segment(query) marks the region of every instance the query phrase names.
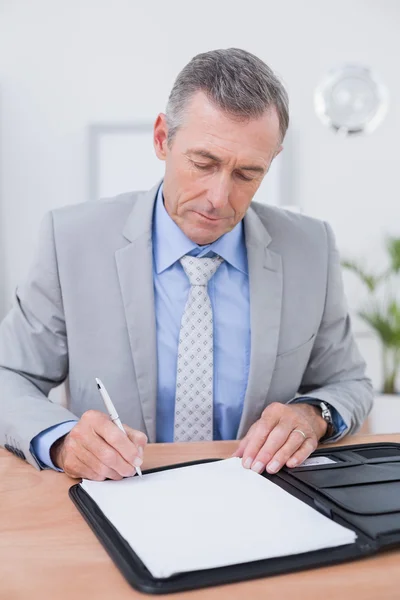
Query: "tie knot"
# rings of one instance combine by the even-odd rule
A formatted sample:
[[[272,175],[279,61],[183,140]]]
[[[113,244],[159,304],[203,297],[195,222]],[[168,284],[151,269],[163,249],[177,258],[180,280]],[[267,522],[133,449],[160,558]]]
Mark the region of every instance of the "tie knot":
[[[221,257],[217,256],[209,258],[201,258],[189,256],[183,256],[180,261],[185,272],[192,286],[206,286],[208,282],[215,273],[223,261]]]

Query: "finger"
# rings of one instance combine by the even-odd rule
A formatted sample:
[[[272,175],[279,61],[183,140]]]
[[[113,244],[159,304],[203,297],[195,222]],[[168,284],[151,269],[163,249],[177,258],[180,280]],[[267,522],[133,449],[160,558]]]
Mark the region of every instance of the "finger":
[[[255,458],[253,463],[251,469],[259,473],[271,462],[272,458],[276,453],[287,441],[290,435],[291,430],[291,426],[286,423],[280,422],[273,429],[270,433],[266,441]]]
[[[98,475],[77,457],[76,456],[73,462],[74,463],[66,461],[66,464],[63,465],[63,469],[64,473],[73,478],[78,479],[82,478],[92,480],[99,480]]]
[[[64,473],[73,478],[77,479],[83,478],[87,479],[100,481],[101,480],[98,474],[86,464],[81,461],[79,457],[73,454],[69,454],[65,459],[63,466]]]
[[[130,440],[134,443],[138,450],[138,455],[143,458],[144,449],[147,443],[148,439],[146,435],[142,432],[134,429],[124,424],[124,428]]]
[[[132,441],[129,436],[119,429],[119,427],[106,418],[105,420],[99,420],[95,427],[95,431],[99,437],[103,438],[105,442],[119,453],[121,459],[129,465],[140,466],[143,462],[138,453],[138,448]],[[116,469],[119,472],[115,464],[103,461],[101,456],[96,451],[95,453],[98,457],[109,466]],[[122,465],[120,461],[117,462]],[[121,472],[122,475],[125,474]]]
[[[260,419],[255,425],[254,429],[243,454],[243,467],[248,468],[255,466],[254,470],[261,468],[259,464],[260,460],[255,460],[264,446],[271,433],[274,429],[279,419],[278,415],[272,413],[265,419]],[[264,449],[265,460],[268,461],[270,457]],[[264,462],[265,467],[266,462]]]
[[[231,457],[237,457],[242,458],[243,456],[245,445],[244,443],[244,445],[239,447],[232,453]]]
[[[303,435],[298,431],[293,430],[289,435],[286,442],[282,445],[280,449],[275,453],[271,460],[267,465],[267,471],[270,473],[276,473],[288,460],[306,441]]]
[[[299,449],[298,451],[293,454],[291,458],[287,462],[287,467],[292,468],[299,465],[307,459],[310,455],[318,446],[318,442],[312,438],[308,438]]]
[[[240,442],[238,447],[234,454],[235,456],[242,457],[244,453],[245,449],[251,438],[258,423],[258,421],[252,425],[247,432]]]
[[[81,446],[94,455],[101,464],[110,469],[116,472],[123,477],[131,477],[135,472],[135,461],[142,463],[142,459],[137,456],[134,459],[133,463],[126,461],[121,455],[115,447],[106,442],[104,438],[99,435],[94,431],[92,435],[87,439],[83,438],[81,441]],[[120,434],[126,438],[127,436],[121,431],[110,421],[111,426],[115,427]],[[111,440],[115,439],[111,435]]]
[[[101,462],[99,458],[88,448],[81,444],[77,452],[79,460],[95,473],[97,477],[96,480],[102,481],[106,479],[119,480],[123,479],[123,475],[107,465]],[[131,476],[135,475],[136,471],[135,467],[131,465],[129,473],[124,476]]]
[[[232,456],[240,457],[241,458],[248,443],[251,436],[251,432],[253,427],[253,425],[249,430],[245,437],[241,440],[238,447],[234,453],[233,452]]]
[[[109,468],[101,463],[98,458],[92,452],[90,446],[91,446],[90,439],[97,435],[92,431],[92,436],[87,436],[81,428],[77,427],[73,434],[68,436],[65,442],[63,450],[63,465],[64,471],[71,473],[75,473],[82,477],[92,478],[96,480],[102,480],[106,478],[115,479],[121,479],[121,475],[114,470]],[[82,465],[86,465],[85,466],[85,472],[82,471]],[[134,467],[131,465],[132,474],[134,474]],[[88,475],[86,471],[91,471]],[[90,437],[88,442],[87,437]]]

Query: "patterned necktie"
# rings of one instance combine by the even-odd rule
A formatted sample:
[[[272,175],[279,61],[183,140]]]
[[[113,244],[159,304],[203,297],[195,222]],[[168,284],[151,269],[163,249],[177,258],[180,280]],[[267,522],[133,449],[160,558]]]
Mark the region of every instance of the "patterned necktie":
[[[213,439],[213,320],[211,304],[207,289],[208,282],[215,273],[223,261],[222,257],[202,258],[183,256],[180,261],[191,285],[188,298],[182,318],[179,338],[175,406],[174,441],[200,441]]]

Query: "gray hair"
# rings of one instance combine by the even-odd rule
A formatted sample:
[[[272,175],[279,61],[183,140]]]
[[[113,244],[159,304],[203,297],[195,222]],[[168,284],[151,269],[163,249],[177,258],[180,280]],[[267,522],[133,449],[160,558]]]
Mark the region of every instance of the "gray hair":
[[[185,109],[189,101],[196,92],[203,91],[216,106],[234,118],[241,120],[251,119],[261,117],[270,107],[275,107],[279,118],[281,137],[283,141],[289,124],[288,95],[282,83],[269,66],[256,56],[242,49],[231,48],[229,49],[219,49],[196,55],[183,69],[178,75],[169,97],[166,112],[166,116],[168,128],[168,144],[170,145],[178,129],[183,123]]]

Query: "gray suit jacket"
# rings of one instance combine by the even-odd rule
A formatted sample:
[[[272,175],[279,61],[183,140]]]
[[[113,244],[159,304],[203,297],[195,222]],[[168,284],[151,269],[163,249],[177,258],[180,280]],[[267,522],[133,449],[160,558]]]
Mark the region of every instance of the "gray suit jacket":
[[[122,421],[146,433],[152,443],[156,439],[156,336],[152,268],[152,211],[159,183],[151,191],[125,194],[109,200],[57,209],[45,217],[40,234],[38,251],[26,283],[17,289],[15,306],[0,326],[0,444],[14,448],[34,466],[39,467],[30,450],[30,441],[41,431],[60,422],[80,417],[88,409],[105,410],[94,381],[96,376],[102,379],[115,402]],[[340,263],[331,229],[326,223],[277,208],[252,203],[244,219],[249,268],[251,316],[251,357],[249,378],[238,436],[242,438],[268,404],[275,401],[285,403],[301,393],[325,400],[338,410],[353,433],[360,425],[371,407],[372,387],[364,372],[365,365],[353,340],[342,287]],[[47,396],[53,387],[68,378],[69,392],[68,408],[49,402]]]

